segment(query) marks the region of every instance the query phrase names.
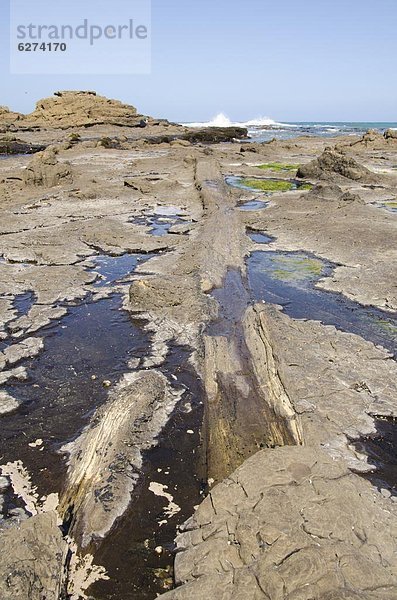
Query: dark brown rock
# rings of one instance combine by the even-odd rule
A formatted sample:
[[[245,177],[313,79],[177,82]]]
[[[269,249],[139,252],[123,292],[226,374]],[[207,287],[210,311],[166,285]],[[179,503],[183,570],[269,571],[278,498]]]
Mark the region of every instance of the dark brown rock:
[[[28,143],[22,140],[12,136],[8,135],[0,138],[0,154],[7,154],[11,155],[18,154],[32,154],[44,150],[46,146],[42,145]]]
[[[229,142],[235,139],[247,138],[248,133],[247,129],[239,127],[210,127],[202,129],[192,130],[182,136],[185,139],[193,143],[214,143]]]

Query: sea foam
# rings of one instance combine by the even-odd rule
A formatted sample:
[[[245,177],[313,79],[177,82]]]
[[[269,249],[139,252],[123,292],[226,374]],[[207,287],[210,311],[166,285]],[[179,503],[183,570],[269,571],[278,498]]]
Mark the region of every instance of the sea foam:
[[[291,125],[277,122],[268,117],[258,117],[258,118],[246,121],[231,121],[229,117],[223,113],[220,113],[211,120],[207,122],[203,122],[183,123],[183,125],[190,127],[198,127],[202,128],[209,127],[233,127],[256,128],[260,128],[273,127],[277,128],[282,127],[291,127]]]

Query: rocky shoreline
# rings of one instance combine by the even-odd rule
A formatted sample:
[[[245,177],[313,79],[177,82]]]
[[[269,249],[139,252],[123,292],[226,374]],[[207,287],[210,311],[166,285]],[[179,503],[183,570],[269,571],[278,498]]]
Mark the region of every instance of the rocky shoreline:
[[[61,92],[39,103],[31,115],[0,111],[1,145],[7,158],[0,162],[0,422],[5,434],[0,446],[0,597],[6,599],[115,598],[148,599],[164,592],[164,598],[266,598],[272,600],[346,599],[391,600],[396,597],[397,457],[393,442],[379,436],[376,422],[397,419],[396,381],[397,291],[395,270],[397,177],[397,138],[389,132],[328,140],[312,137],[258,144],[246,141],[247,130],[236,128],[192,129],[138,114],[136,108],[86,92]],[[281,285],[290,284],[291,306],[312,280],[323,316],[290,317],[288,307],[261,295],[261,279],[253,290],[252,254],[278,257],[270,276]],[[327,324],[328,306],[321,296],[365,311],[362,329]],[[138,512],[143,539],[119,542],[119,531],[133,527]],[[376,463],[366,450],[366,441],[389,446]],[[149,503],[146,516],[138,508],[140,499]],[[269,276],[268,260],[255,266]],[[184,490],[184,475],[190,466],[192,478]],[[332,271],[323,271],[320,261],[332,263]],[[228,185],[230,176],[244,185]],[[372,338],[365,335],[367,318]],[[171,462],[176,455],[183,468]]]

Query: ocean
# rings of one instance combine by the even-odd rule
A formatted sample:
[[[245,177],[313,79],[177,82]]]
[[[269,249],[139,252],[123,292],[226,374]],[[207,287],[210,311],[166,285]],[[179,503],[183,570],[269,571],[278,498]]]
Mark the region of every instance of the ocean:
[[[341,135],[362,135],[370,129],[375,129],[382,133],[389,128],[397,129],[397,122],[289,122],[281,123],[268,118],[261,118],[243,122],[233,122],[228,117],[221,113],[212,120],[207,122],[201,122],[185,123],[183,124],[192,127],[221,127],[236,126],[248,128],[248,133],[253,142],[264,142],[269,141],[275,138],[285,140],[291,139],[302,135],[309,136],[316,136],[332,138]]]

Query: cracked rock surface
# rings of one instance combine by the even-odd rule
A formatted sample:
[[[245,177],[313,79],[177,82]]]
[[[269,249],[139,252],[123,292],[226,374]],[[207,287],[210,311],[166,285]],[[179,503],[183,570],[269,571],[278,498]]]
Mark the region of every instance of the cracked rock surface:
[[[394,600],[397,596],[397,508],[395,482],[374,486],[371,474],[376,467],[356,443],[377,435],[376,419],[385,419],[392,427],[397,414],[396,364],[387,350],[364,339],[310,319],[293,320],[277,305],[252,300],[247,259],[253,251],[304,252],[334,263],[334,269],[316,283],[316,292],[339,294],[364,306],[382,308],[392,324],[397,306],[395,249],[397,244],[395,214],[386,207],[397,196],[396,139],[371,133],[361,138],[339,137],[331,150],[327,139],[305,138],[261,144],[223,143],[236,131],[198,133],[162,120],[149,119],[146,128],[135,127],[141,117],[133,107],[89,93],[61,92],[41,102],[30,116],[0,110],[0,125],[16,133],[20,143],[45,149],[32,156],[10,157],[0,163],[0,419],[10,419],[24,409],[9,391],[11,384],[29,378],[28,366],[37,354],[46,351],[46,326],[58,326],[73,305],[121,294],[123,307],[151,336],[146,355],[130,358],[131,371],[115,385],[97,376],[105,400],[94,410],[87,405],[87,428],[76,432],[62,459],[66,474],[58,511],[81,548],[101,538],[111,545],[115,518],[119,528],[143,470],[142,451],[152,448],[176,405],[182,389],[174,385],[174,365],[163,367],[172,345],[189,350],[189,365],[203,389],[204,417],[197,433],[197,451],[206,467],[207,495],[186,523],[179,522],[174,573],[177,588],[165,594],[169,599],[362,600]],[[0,521],[0,597],[5,600],[61,599],[75,549],[60,530],[55,509],[35,515],[27,507],[36,493],[34,489],[10,520]],[[262,196],[258,191],[227,186],[226,177],[292,179],[296,174],[257,168],[274,163],[301,164],[299,173],[312,188]],[[128,257],[136,253],[147,258],[115,284],[98,277],[95,260]],[[21,450],[41,467],[49,439],[22,439]],[[21,504],[28,486],[6,475],[0,481],[0,509],[13,484]],[[260,198],[262,209],[242,210],[244,202]],[[247,232],[267,234],[268,245],[253,241]],[[170,227],[157,236],[153,231],[153,220]],[[111,547],[124,558],[129,548]],[[166,478],[160,487],[173,497]]]
[[[303,445],[263,450],[248,459],[224,481],[214,487],[178,536],[175,566],[177,582],[183,586],[167,594],[165,598],[194,598],[215,597],[230,598],[269,598],[273,600],[346,598],[391,599],[397,594],[395,545],[397,537],[395,522],[397,505],[391,497],[385,498],[357,474],[370,468],[364,455],[358,454],[349,442],[374,430],[371,414],[396,414],[396,366],[386,353],[359,338],[313,322],[294,322],[274,308],[255,305],[245,316],[245,328],[255,330],[248,337],[252,343],[253,364],[273,366],[299,420],[303,438]],[[269,364],[269,357],[255,340],[258,335],[274,349],[273,361]],[[267,377],[265,385],[271,385],[271,378]]]
[[[375,494],[369,484],[320,449],[284,447],[270,451],[262,451],[250,458],[226,480],[214,488],[190,521],[185,524],[177,541],[176,570],[178,582],[186,584],[163,596],[168,599],[199,598],[238,598],[286,600],[315,598],[320,600],[343,599],[393,599],[397,594],[395,545],[397,528],[389,526],[396,519],[396,505]]]

